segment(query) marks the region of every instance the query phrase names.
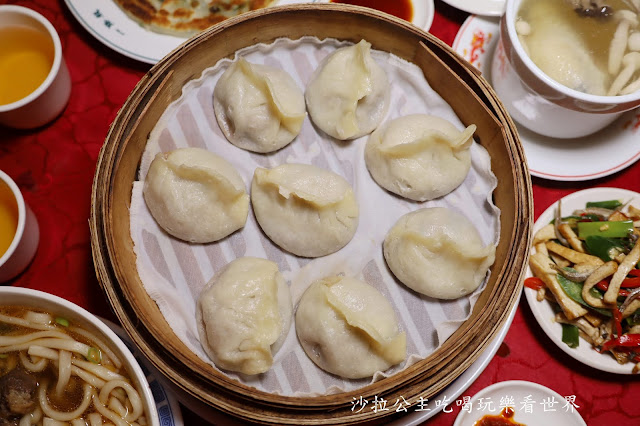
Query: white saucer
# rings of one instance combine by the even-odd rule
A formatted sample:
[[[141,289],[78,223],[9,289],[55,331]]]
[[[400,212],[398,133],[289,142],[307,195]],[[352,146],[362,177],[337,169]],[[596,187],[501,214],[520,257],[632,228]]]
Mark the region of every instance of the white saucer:
[[[442,0],[446,3],[461,10],[474,14],[488,16],[501,16],[503,13],[505,8],[506,0]]]
[[[499,415],[501,410],[500,405],[504,399],[510,399],[513,405],[509,404],[515,411],[513,421],[527,425],[543,425],[586,426],[586,424],[574,406],[565,405],[565,397],[546,387],[536,383],[525,381],[503,381],[484,388],[471,398],[469,404],[470,410],[462,410],[457,417],[454,426],[471,426],[485,415]]]
[[[562,326],[553,320],[555,315],[550,303],[546,301],[540,302],[536,300],[536,291],[525,287],[524,292],[533,314],[543,330],[558,347],[570,356],[579,361],[596,369],[607,372],[622,374],[631,374],[635,363],[619,364],[610,354],[600,354],[587,342],[581,339],[578,348],[571,348],[562,342]],[[575,210],[584,208],[587,201],[597,201],[618,199],[624,202],[630,201],[635,206],[640,206],[640,194],[626,189],[597,187],[578,191],[562,198],[562,215],[566,216]],[[557,201],[540,215],[533,228],[533,234],[552,220],[555,216]],[[531,270],[527,268],[526,277],[533,276]]]
[[[580,139],[556,139],[542,136],[528,130],[521,126],[517,126],[521,142],[524,148],[530,172],[534,176],[557,181],[584,181],[604,177],[617,172],[631,165],[640,158],[640,119],[640,108],[626,113],[616,121],[598,133]],[[491,59],[499,37],[499,28],[498,19],[472,15],[464,22],[453,43],[453,49],[480,70],[487,81],[491,82]]]
[[[67,6],[78,21],[89,33],[104,45],[128,57],[153,65],[188,39],[185,38],[157,33],[146,29],[128,17],[114,1],[96,0],[64,0]],[[412,0],[414,15],[411,23],[427,31],[431,28],[435,11],[433,0]],[[287,5],[301,3],[325,3],[330,0],[277,0],[274,5]]]
[[[433,22],[435,11],[434,0],[411,0],[413,11],[412,24],[424,30],[425,31],[429,31]]]
[[[179,403],[173,394],[167,390],[163,382],[164,378],[158,370],[141,354],[125,332],[121,327],[106,319],[100,318],[108,327],[118,335],[132,353],[146,375],[149,384],[155,401],[159,419],[159,424],[163,426],[184,426],[182,414]]]

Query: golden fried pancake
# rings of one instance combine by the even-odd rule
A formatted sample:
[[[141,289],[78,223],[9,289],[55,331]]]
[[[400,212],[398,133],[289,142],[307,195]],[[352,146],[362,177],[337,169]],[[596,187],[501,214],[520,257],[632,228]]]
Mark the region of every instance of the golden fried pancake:
[[[147,29],[157,32],[179,36],[188,37],[230,17],[253,10],[263,8],[271,4],[275,0],[114,0],[130,17]]]

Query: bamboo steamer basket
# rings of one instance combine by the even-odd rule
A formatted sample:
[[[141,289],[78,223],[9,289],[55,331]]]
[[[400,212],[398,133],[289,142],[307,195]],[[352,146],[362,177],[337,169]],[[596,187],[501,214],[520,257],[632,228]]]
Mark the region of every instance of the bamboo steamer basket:
[[[154,66],[139,82],[113,122],[99,156],[93,185],[90,223],[93,255],[98,279],[113,309],[131,338],[160,371],[178,388],[202,403],[245,421],[267,424],[349,424],[362,422],[377,423],[387,421],[394,411],[352,410],[354,399],[379,397],[391,402],[404,398],[414,409],[422,398],[431,399],[448,386],[478,358],[504,324],[521,291],[524,266],[529,252],[533,212],[531,183],[523,151],[515,127],[495,93],[479,72],[437,38],[404,21],[372,9],[336,4],[302,4],[263,9],[227,20],[190,39]],[[430,356],[394,375],[354,391],[311,397],[290,397],[262,392],[236,381],[215,370],[190,351],[174,334],[155,303],[146,292],[136,270],[136,261],[129,229],[130,223],[129,208],[133,183],[148,136],[166,107],[180,96],[183,86],[221,58],[232,57],[236,50],[257,43],[268,43],[280,37],[296,39],[306,35],[357,42],[364,38],[376,49],[390,52],[419,66],[428,82],[452,107],[465,125],[477,124],[476,140],[489,152],[498,184],[493,194],[494,203],[501,211],[500,241],[489,282],[475,305],[470,318]]]

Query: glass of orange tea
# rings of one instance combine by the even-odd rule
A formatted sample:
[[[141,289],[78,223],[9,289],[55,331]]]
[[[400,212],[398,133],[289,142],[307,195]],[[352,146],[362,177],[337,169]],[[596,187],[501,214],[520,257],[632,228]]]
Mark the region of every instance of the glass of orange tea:
[[[8,281],[20,274],[31,262],[36,252],[39,240],[39,225],[33,212],[25,202],[19,187],[6,173],[0,170],[0,283]]]
[[[71,83],[69,73],[63,57],[60,39],[52,24],[42,15],[28,8],[14,5],[0,5],[0,124],[16,128],[33,128],[41,126],[51,121],[61,113],[68,101],[71,89]]]
[[[554,138],[577,138],[591,134],[604,128],[614,121],[624,112],[640,106],[640,4],[640,0],[507,0],[505,13],[500,21],[500,39],[493,57],[491,67],[492,85],[512,117],[521,125],[537,133]]]

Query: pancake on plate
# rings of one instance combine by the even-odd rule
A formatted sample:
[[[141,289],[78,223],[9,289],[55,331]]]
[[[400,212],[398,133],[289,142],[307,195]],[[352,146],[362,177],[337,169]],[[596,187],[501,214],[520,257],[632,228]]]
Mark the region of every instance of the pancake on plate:
[[[230,17],[253,10],[263,8],[271,4],[276,0],[114,0],[130,17],[149,30],[161,33],[184,37],[188,37]]]

